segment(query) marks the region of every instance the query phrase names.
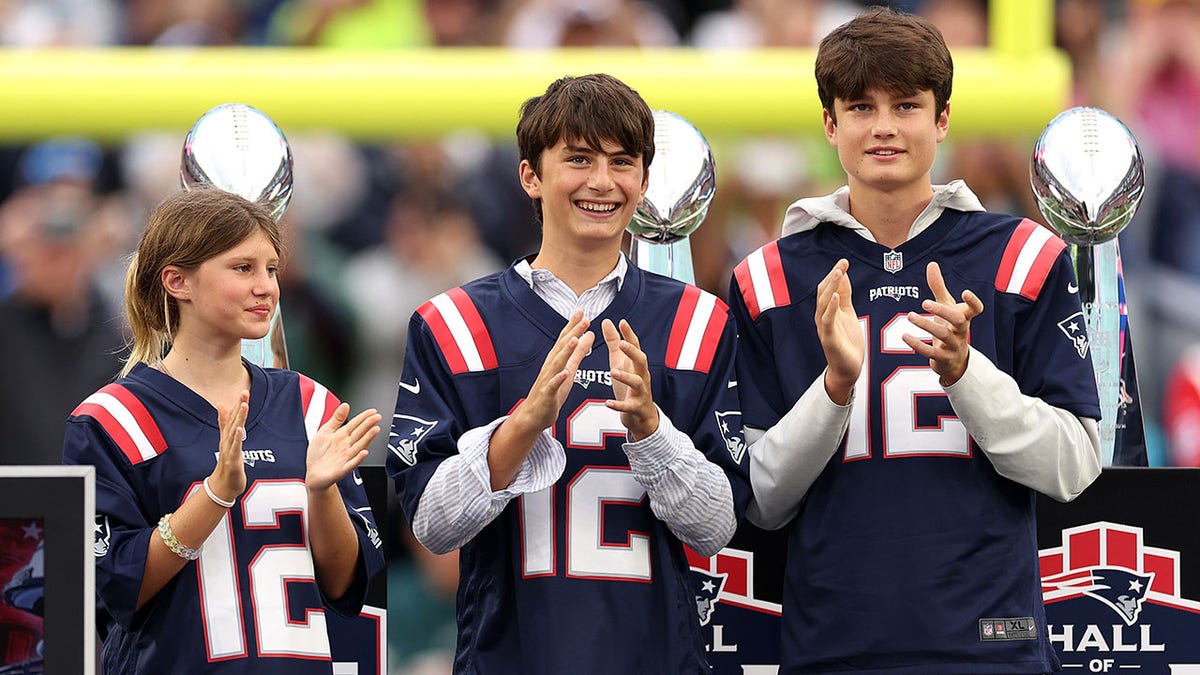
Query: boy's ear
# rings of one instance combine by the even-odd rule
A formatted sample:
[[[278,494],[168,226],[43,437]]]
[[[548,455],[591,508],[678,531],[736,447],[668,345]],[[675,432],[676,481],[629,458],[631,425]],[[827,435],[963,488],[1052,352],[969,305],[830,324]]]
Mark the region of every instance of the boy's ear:
[[[539,199],[542,197],[540,189],[540,179],[531,164],[528,160],[522,160],[519,166],[519,177],[523,188],[529,197],[535,199]]]
[[[937,142],[941,142],[947,137],[949,125],[950,105],[948,101],[945,107],[939,114],[936,124],[938,130],[937,133]]]
[[[836,138],[837,127],[834,113],[827,109],[823,109],[823,123],[826,136],[831,145],[835,146],[837,145]]]

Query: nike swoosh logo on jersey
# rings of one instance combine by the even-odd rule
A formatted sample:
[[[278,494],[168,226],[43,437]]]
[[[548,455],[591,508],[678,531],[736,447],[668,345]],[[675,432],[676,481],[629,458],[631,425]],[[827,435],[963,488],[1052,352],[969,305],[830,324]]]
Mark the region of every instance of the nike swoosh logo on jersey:
[[[737,380],[729,380],[727,384],[727,388],[733,388],[737,386]]]
[[[420,384],[419,379],[414,379],[414,383],[410,385],[402,381],[398,382],[400,387],[406,390],[414,395],[418,395],[420,392]]]
[[[1067,290],[1069,294],[1076,294],[1080,291],[1078,285],[1068,283]]]

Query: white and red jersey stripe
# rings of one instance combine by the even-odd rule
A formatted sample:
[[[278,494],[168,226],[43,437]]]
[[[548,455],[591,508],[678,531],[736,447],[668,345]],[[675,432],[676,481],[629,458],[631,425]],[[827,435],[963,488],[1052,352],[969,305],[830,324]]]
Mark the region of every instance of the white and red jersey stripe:
[[[728,316],[728,306],[715,296],[689,284],[684,289],[669,336],[666,357],[666,367],[682,370],[693,370],[705,373],[709,371]]]
[[[109,384],[87,398],[72,412],[72,416],[85,415],[95,419],[126,456],[133,465],[155,458],[165,450],[167,445],[157,424],[143,404],[124,386],[117,384]]]
[[[492,339],[486,326],[473,301],[462,288],[455,288],[431,299],[418,308],[418,313],[423,317],[433,334],[443,355],[453,374],[482,371],[496,368],[498,363]]]
[[[1060,252],[1066,247],[1066,243],[1047,229],[1028,219],[1023,219],[1010,238],[1005,250],[996,276],[995,287],[1002,292],[1018,294],[1031,300],[1036,300]]]
[[[307,438],[310,442],[315,436],[321,425],[328,421],[340,404],[339,399],[323,385],[302,374],[299,374],[302,410]]]
[[[776,241],[765,245],[752,253],[735,267],[735,275],[751,319],[756,320],[760,313],[769,309],[788,305],[791,301]]]

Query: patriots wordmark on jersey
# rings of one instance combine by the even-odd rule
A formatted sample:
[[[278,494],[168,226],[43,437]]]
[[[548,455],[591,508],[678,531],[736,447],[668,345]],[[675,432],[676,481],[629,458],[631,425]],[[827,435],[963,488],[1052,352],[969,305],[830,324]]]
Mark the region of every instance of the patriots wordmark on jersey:
[[[618,413],[604,405],[613,396],[607,347],[600,336],[581,364],[552,432],[566,450],[565,470],[551,487],[519,496],[461,548],[456,673],[708,673],[695,594],[682,542],[652,510],[646,488],[636,480],[622,446],[627,437]],[[413,519],[428,481],[444,460],[456,454],[459,436],[508,414],[526,395],[566,320],[540,299],[513,269],[434,297],[414,314],[387,463],[406,514]],[[736,387],[732,380],[734,333],[725,304],[692,286],[631,267],[614,301],[590,326],[597,332],[603,319],[628,320],[648,357],[655,402],[674,426],[729,477],[738,516],[749,497]]]
[[[775,425],[826,367],[814,323],[816,286],[839,258],[849,259],[854,304],[867,349],[844,440],[811,488],[789,528],[789,550],[783,601],[782,672],[995,673],[1046,673],[1058,665],[1047,637],[1038,577],[1033,491],[998,475],[956,416],[930,364],[903,341],[903,334],[930,336],[909,323],[908,312],[924,313],[920,301],[932,297],[926,278],[927,262],[938,262],[952,295],[971,289],[982,301],[985,310],[970,322],[971,346],[1015,379],[1022,392],[1080,416],[1099,418],[1097,397],[1071,264],[1062,241],[1031,221],[991,214],[948,210],[928,229],[892,250],[828,222],[770,243],[747,258],[735,270],[730,307],[739,324],[738,373],[740,394],[745,425],[765,429]],[[1003,623],[1006,639],[997,639],[994,630]]]
[[[357,616],[369,578],[382,568],[383,558],[378,532],[356,471],[337,484],[358,536],[361,558],[352,589],[339,600],[324,599],[317,585],[307,531],[306,457],[308,442],[340,402],[320,384],[298,373],[247,365],[253,378],[244,446],[247,487],[201,547],[198,561],[190,562],[141,608],[135,611],[149,539],[161,514],[175,511],[215,468],[219,434],[216,412],[203,398],[162,372],[140,365],[124,378],[97,391],[75,409],[66,428],[64,462],[96,466],[96,585],[101,603],[113,620],[103,647],[103,669],[109,675],[181,672],[245,674],[329,673],[332,667],[325,611]]]

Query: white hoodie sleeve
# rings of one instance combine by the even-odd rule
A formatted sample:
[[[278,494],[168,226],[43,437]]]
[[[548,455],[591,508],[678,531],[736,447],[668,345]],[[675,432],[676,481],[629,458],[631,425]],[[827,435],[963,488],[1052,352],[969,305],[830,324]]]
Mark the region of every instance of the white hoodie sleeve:
[[[985,355],[971,348],[967,369],[958,382],[944,389],[952,406],[969,433],[1001,475],[1062,502],[1071,501],[1096,479],[1101,470],[1098,424],[1094,419],[1080,417],[1037,398],[1022,394],[1013,378],[997,368]]]
[[[794,517],[809,489],[837,450],[846,432],[854,400],[844,406],[834,403],[825,391],[823,370],[820,375],[786,414],[767,431],[746,426],[745,432],[750,454],[750,476],[754,497],[747,509],[746,517],[752,523],[764,529],[779,529]]]

